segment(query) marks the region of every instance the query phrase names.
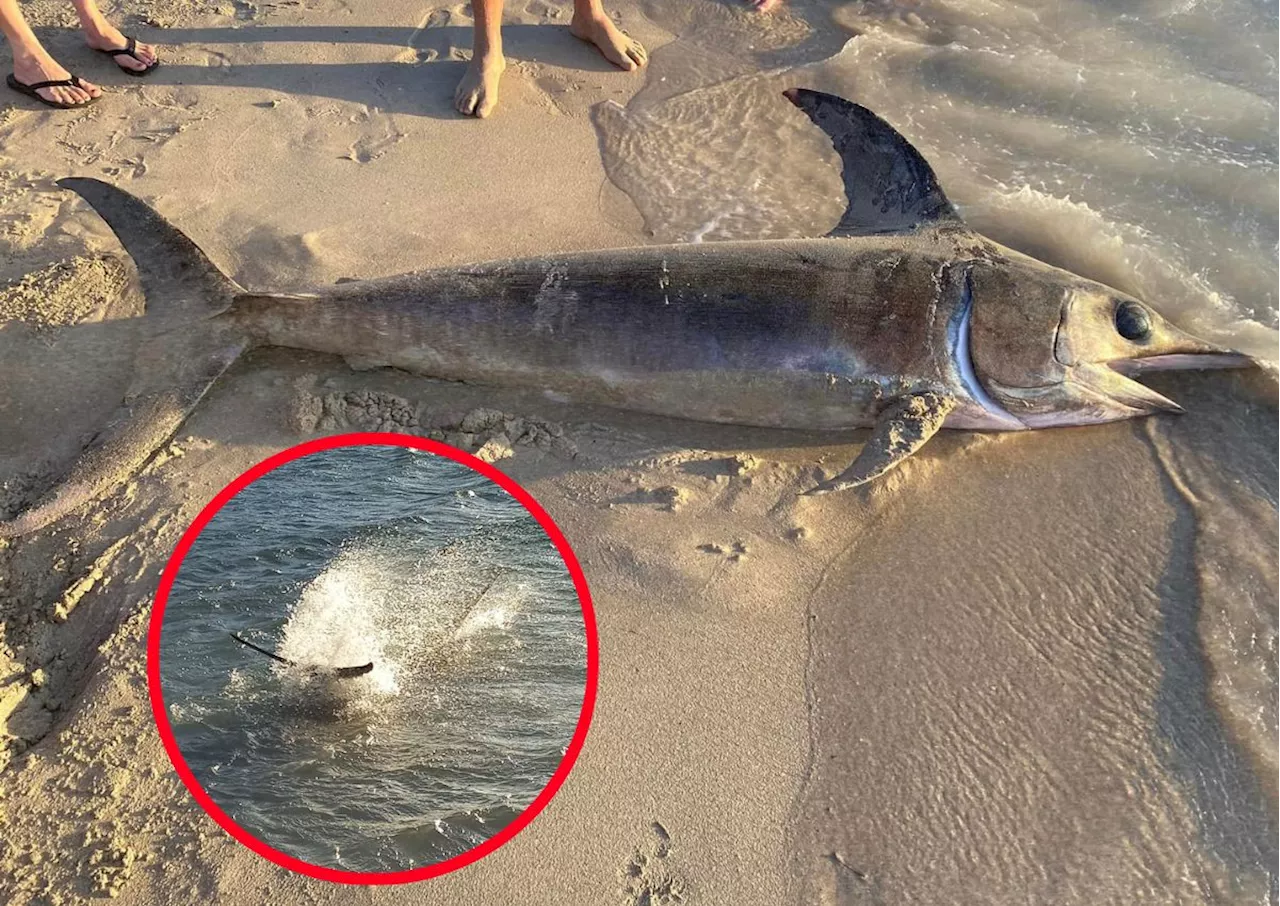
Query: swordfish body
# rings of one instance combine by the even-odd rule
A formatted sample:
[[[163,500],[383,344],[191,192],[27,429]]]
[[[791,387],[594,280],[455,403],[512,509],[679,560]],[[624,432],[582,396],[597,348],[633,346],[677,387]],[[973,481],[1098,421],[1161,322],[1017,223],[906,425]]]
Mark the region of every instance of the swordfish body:
[[[1245,366],[1250,359],[1188,336],[1135,298],[1002,247],[965,226],[926,161],[900,134],[865,107],[819,92],[793,88],[785,96],[828,134],[841,158],[848,209],[826,238],[644,247],[491,263],[339,285],[304,294],[246,292],[218,270],[187,237],[138,199],[98,180],[79,178],[59,181],[85,198],[111,227],[136,263],[155,340],[145,346],[125,402],[50,494],[0,527],[0,537],[24,535],[101,496],[143,464],[176,430],[207,389],[246,348],[269,345],[337,354],[359,367],[389,366],[442,379],[540,388],[558,398],[703,421],[797,429],[874,428],[851,467],[810,491],[820,493],[863,485],[897,466],[941,428],[1007,431],[1098,423],[1180,409],[1130,377],[1150,369]]]
[[[639,248],[515,261],[339,285],[290,300],[271,295],[240,297],[226,316],[256,343],[334,353],[364,367],[389,366],[449,380],[540,387],[567,399],[702,421],[798,429],[846,429],[873,425],[886,400],[902,393],[947,387],[962,401],[953,417],[957,427],[994,428],[1002,426],[966,388],[955,345],[969,304],[963,270],[953,267],[954,241],[930,235],[904,255],[900,238],[875,237],[842,244],[820,239]]]

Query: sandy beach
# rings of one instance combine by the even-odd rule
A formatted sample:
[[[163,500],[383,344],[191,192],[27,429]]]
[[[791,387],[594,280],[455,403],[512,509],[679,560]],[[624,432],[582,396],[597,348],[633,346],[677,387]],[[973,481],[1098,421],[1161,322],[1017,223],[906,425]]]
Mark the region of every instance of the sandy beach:
[[[1187,408],[1186,415],[1006,436],[947,432],[883,481],[855,493],[802,498],[800,492],[845,467],[865,437],[699,424],[550,401],[543,393],[434,381],[391,369],[356,371],[338,358],[272,347],[249,352],[217,383],[167,447],[115,493],[29,537],[0,543],[0,901],[20,906],[116,900],[128,904],[771,904],[1259,903],[1277,900],[1277,497],[1274,16],[1238,48],[1243,72],[1271,71],[1269,92],[1195,68],[1234,23],[1187,43],[1186,103],[1229,155],[1262,134],[1263,164],[1139,163],[1128,134],[1097,133],[1081,153],[1106,162],[1093,175],[1062,171],[1061,194],[1024,187],[1026,170],[983,147],[1015,138],[1045,155],[1068,144],[1051,126],[1031,134],[1021,100],[948,143],[948,131],[979,121],[977,93],[961,89],[938,117],[888,116],[919,140],[969,221],[996,240],[1143,296],[1179,325],[1262,358],[1259,370],[1173,374],[1143,379]],[[978,18],[1015,31],[1036,15],[924,4],[793,4],[766,20],[726,3],[619,2],[607,7],[653,54],[644,73],[620,73],[565,29],[572,5],[541,0],[508,9],[502,106],[483,123],[456,115],[451,100],[471,45],[469,8],[401,2],[129,0],[113,14],[163,53],[164,66],[146,80],[128,80],[79,43],[69,5],[36,0],[23,8],[57,57],[110,91],[90,110],[59,113],[0,96],[0,515],[10,516],[49,487],[115,409],[152,344],[131,263],[102,220],[54,179],[93,175],[136,193],[189,235],[241,286],[284,291],[496,258],[662,242],[822,235],[843,208],[837,161],[822,136],[776,96],[796,81],[888,106],[948,77],[961,86],[1013,78],[995,53],[968,70],[944,53],[974,36]],[[154,728],[147,691],[144,635],[159,575],[184,529],[222,486],[265,457],[310,437],[357,429],[430,434],[475,451],[518,419],[555,428],[556,443],[516,443],[501,464],[559,523],[583,564],[598,612],[601,675],[592,731],[572,775],[546,811],[496,854],[449,876],[403,887],[351,888],[290,874],[237,844],[200,811],[176,777]],[[1043,120],[1076,103],[1123,118],[1134,100],[1101,90],[1079,101],[1048,75],[1025,91]],[[1110,209],[1087,192],[1137,178],[1132,201]],[[1147,215],[1176,195],[1200,216],[1153,223]],[[1153,106],[1152,130],[1176,116]],[[1240,215],[1238,236],[1215,211]]]

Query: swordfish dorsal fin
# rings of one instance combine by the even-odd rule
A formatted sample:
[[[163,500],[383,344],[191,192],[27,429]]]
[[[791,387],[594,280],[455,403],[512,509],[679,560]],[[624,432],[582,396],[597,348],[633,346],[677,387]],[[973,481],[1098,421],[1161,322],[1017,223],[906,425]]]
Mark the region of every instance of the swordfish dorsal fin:
[[[829,136],[843,163],[843,177],[848,206],[839,223],[828,235],[838,237],[904,232],[925,224],[960,223],[961,219],[941,188],[931,167],[914,147],[890,125],[867,108],[836,96],[807,89],[789,89],[783,94]]]

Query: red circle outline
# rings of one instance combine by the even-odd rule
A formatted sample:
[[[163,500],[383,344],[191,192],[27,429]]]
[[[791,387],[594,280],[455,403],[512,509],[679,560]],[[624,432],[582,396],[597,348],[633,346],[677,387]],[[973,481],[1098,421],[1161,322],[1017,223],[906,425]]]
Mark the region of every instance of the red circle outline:
[[[570,773],[585,742],[594,710],[598,678],[598,641],[594,610],[585,576],[573,550],[555,522],[525,489],[497,468],[465,452],[436,441],[413,436],[379,432],[357,432],[324,437],[296,445],[263,460],[236,478],[206,505],[179,541],[161,576],[149,625],[147,647],[147,676],[152,712],[167,753],[182,781],[202,808],[231,836],[255,852],[282,867],[322,880],[352,884],[383,885],[425,880],[460,869],[495,851],[531,823],[553,798]],[[356,872],[314,865],[275,849],[247,832],[217,805],[196,779],[181,753],[168,718],[161,687],[159,647],[163,616],[172,586],[184,558],[204,527],[232,497],[263,475],[287,463],[310,454],[341,446],[388,445],[416,449],[447,457],[489,478],[517,499],[536,519],[563,559],[573,581],[583,613],[587,650],[587,676],[582,705],[575,731],[555,773],[534,801],[499,833],[474,848],[441,862],[395,872]]]

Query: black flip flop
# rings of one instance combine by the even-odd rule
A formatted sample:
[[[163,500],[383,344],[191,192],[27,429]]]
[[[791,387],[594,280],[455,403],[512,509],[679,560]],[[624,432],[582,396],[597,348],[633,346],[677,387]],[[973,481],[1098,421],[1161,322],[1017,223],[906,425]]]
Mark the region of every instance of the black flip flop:
[[[91,97],[84,101],[76,103],[64,103],[48,99],[39,94],[38,90],[44,88],[67,87],[74,87],[86,90],[77,75],[72,75],[66,79],[44,81],[28,84],[20,82],[16,79],[15,75],[11,73],[6,78],[6,82],[9,88],[34,99],[47,106],[57,109],[73,109],[85,107],[97,101],[98,97]]]
[[[135,37],[125,36],[127,42],[125,47],[120,49],[98,49],[99,53],[108,54],[114,58],[123,55],[131,57],[139,62],[143,62],[136,52],[137,43]],[[117,61],[117,66],[121,71],[130,76],[141,77],[147,75],[159,66],[159,60],[157,59],[144,69],[136,70],[121,66]]]

